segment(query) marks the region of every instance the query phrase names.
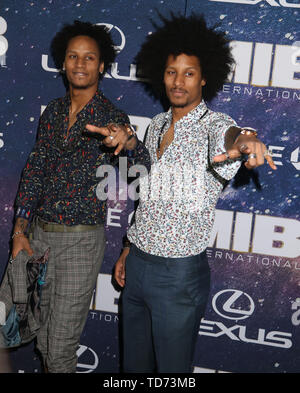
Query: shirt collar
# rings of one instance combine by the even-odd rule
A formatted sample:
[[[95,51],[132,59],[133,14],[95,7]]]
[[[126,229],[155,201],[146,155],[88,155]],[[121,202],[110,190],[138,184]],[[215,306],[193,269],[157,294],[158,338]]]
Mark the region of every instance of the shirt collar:
[[[101,91],[97,90],[95,94],[91,99],[85,106],[78,114],[77,117],[79,117],[98,101],[102,101],[104,98],[103,94]],[[62,99],[62,103],[60,112],[63,113],[67,114],[69,113],[69,109],[71,102],[70,94],[68,92]]]
[[[206,104],[204,100],[202,100],[199,105],[186,114],[184,117],[179,120],[176,124],[180,124],[186,121],[190,121],[190,120],[194,121],[198,121],[199,118],[204,114],[207,109],[207,108]],[[166,114],[166,116],[165,120],[167,121],[171,121],[172,117],[172,108],[171,106]]]

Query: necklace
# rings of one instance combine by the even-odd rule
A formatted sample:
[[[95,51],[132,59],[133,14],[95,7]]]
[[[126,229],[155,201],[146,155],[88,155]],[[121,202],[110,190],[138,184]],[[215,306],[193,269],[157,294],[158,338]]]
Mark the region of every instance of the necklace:
[[[158,159],[160,159],[163,153],[168,147],[170,145],[174,138],[174,128],[173,131],[173,135],[171,132],[169,135],[167,135],[171,127],[171,125],[169,129],[166,133],[165,133],[163,137],[162,137],[165,126],[167,122],[165,122],[160,131],[159,137],[158,141],[157,154]],[[163,140],[165,142],[163,146],[162,145]],[[171,137],[170,135],[171,134]]]
[[[161,158],[161,141],[163,132],[165,127],[167,123],[167,121],[165,121],[162,126],[160,130],[159,135],[157,147],[157,153],[158,159]]]

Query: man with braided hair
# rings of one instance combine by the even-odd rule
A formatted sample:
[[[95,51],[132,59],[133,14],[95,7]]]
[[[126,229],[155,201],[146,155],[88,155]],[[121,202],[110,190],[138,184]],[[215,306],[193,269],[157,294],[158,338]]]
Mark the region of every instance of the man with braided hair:
[[[170,19],[161,18],[163,22],[146,40],[137,56],[138,70],[147,79],[154,96],[170,101],[170,110],[154,117],[150,125],[145,144],[150,153],[152,166],[147,181],[141,181],[140,201],[135,216],[135,220],[128,232],[129,243],[124,249],[115,267],[115,277],[120,286],[124,287],[122,300],[123,312],[124,372],[190,372],[200,320],[204,314],[210,287],[210,272],[206,252],[214,220],[216,203],[225,183],[233,177],[240,166],[242,153],[249,156],[245,164],[248,169],[262,165],[265,158],[272,169],[276,169],[271,157],[264,144],[257,139],[255,130],[238,127],[233,119],[226,114],[214,112],[207,107],[206,102],[212,100],[223,85],[233,62],[227,40],[224,33],[207,26],[203,17],[194,15],[188,18],[172,15]]]

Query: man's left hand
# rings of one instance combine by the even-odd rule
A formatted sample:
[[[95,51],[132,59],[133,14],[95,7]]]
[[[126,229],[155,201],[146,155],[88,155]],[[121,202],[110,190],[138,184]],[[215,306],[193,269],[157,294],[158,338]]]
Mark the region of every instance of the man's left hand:
[[[235,142],[226,152],[216,156],[213,159],[214,162],[222,162],[228,159],[235,159],[239,157],[244,154],[248,154],[248,158],[245,163],[246,169],[252,169],[264,164],[264,160],[266,160],[271,168],[275,171],[277,168],[273,161],[270,153],[264,144],[258,139],[254,136],[239,135],[235,141]]]
[[[104,127],[98,127],[90,124],[86,125],[86,129],[91,132],[94,132],[105,136],[102,142],[105,146],[112,148],[117,147],[114,152],[115,155],[118,155],[121,151],[123,149],[131,150],[135,148],[136,144],[136,138],[131,138],[128,141],[129,135],[127,129],[125,125],[111,123]]]

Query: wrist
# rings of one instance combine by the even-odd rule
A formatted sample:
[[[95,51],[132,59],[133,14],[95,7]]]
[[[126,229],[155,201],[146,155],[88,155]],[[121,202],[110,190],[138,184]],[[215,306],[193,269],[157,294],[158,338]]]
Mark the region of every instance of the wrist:
[[[123,239],[123,249],[128,248],[126,249],[130,249],[131,245],[131,243],[128,239],[126,235]]]
[[[125,256],[125,259],[128,255],[130,251],[130,247],[124,247],[122,251],[122,254],[121,254],[124,259]]]
[[[14,239],[16,237],[20,237],[24,236],[25,238],[25,235],[23,231],[22,230],[19,230],[15,231],[12,235],[12,239]]]
[[[258,134],[256,130],[250,127],[244,127],[243,129],[242,127],[240,134],[243,135],[248,136],[252,136],[257,137]]]
[[[238,138],[242,136],[246,138],[256,137],[258,132],[254,129],[250,127],[246,127],[240,128],[242,127],[231,126],[227,131],[225,135],[224,146],[225,144],[225,149],[226,151],[231,148],[233,144],[237,142]]]
[[[132,150],[136,147],[137,143],[137,138],[136,133],[134,129],[130,124],[126,124],[125,126],[128,137],[127,141],[125,145],[125,149],[128,150]]]

